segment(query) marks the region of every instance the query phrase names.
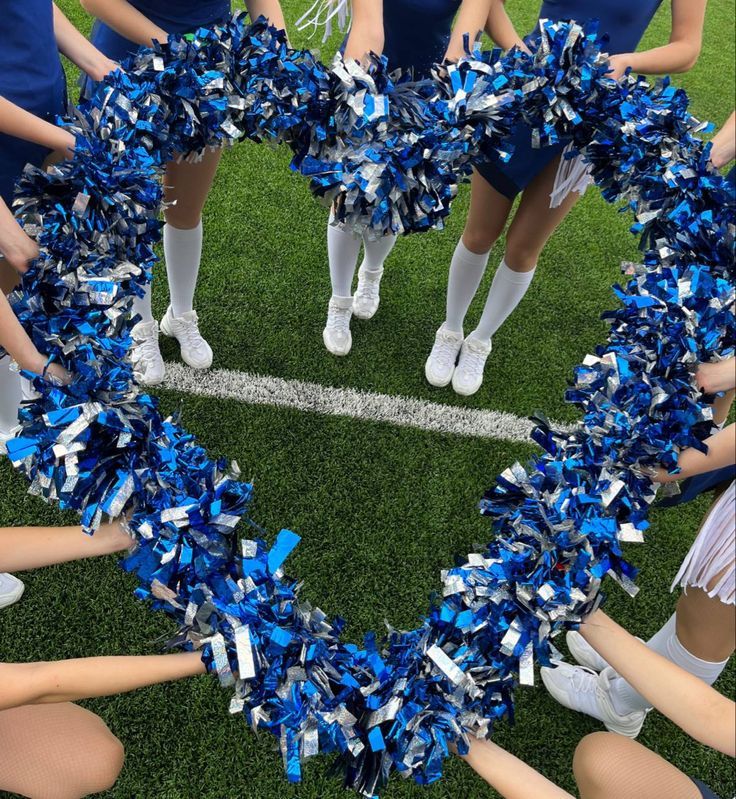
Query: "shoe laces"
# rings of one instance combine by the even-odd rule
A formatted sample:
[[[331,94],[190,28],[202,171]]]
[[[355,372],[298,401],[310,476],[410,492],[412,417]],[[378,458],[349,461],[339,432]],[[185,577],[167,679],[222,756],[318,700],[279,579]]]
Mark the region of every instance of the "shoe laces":
[[[358,297],[375,300],[380,298],[380,283],[382,272],[375,275],[367,271],[359,274],[358,293]]]
[[[444,369],[454,366],[457,356],[457,339],[449,332],[444,330],[440,330],[437,335],[434,348],[433,359]]]
[[[480,342],[476,342],[471,339],[466,339],[464,350],[463,350],[460,364],[461,370],[475,373],[483,370],[488,356],[487,349]]]
[[[183,316],[175,319],[177,327],[177,336],[187,349],[199,349],[203,347],[204,340],[199,329],[198,315],[196,311],[192,311]]]
[[[147,361],[153,360],[159,358],[160,354],[158,344],[158,327],[154,322],[149,332],[138,331],[134,333],[133,360],[137,362],[142,360]]]
[[[330,331],[345,333],[349,331],[349,325],[352,314],[352,307],[343,308],[331,301],[328,307],[328,314],[326,326]]]
[[[598,674],[593,670],[587,667],[581,666],[572,667],[572,675],[570,681],[571,688],[577,693],[596,693],[598,682]]]

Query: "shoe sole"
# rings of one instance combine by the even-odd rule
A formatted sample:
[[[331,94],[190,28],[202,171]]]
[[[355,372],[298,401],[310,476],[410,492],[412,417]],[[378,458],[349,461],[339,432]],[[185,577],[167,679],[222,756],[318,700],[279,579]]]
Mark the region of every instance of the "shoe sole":
[[[5,598],[0,600],[0,610],[11,606],[19,601],[22,597],[24,593],[25,589],[25,585],[23,585],[18,591],[13,594],[9,595]]]
[[[446,382],[436,382],[430,375],[427,365],[425,363],[425,377],[428,383],[432,386],[438,388],[444,388],[448,386],[452,381],[452,374]]]
[[[160,325],[160,331],[166,336],[176,340],[180,347],[180,354],[183,361],[191,368],[197,370],[206,370],[212,367],[213,357],[211,357],[207,363],[200,363],[194,362],[185,355],[181,348],[181,344],[176,336],[168,327],[166,323],[166,318],[165,316]],[[149,385],[158,385],[161,383],[150,383]]]
[[[377,307],[372,313],[366,314],[359,312],[354,305],[353,312],[353,316],[361,320],[368,320],[373,319],[379,309]]]
[[[343,351],[336,351],[332,349],[329,344],[323,332],[323,342],[325,347],[329,353],[337,357],[343,357],[347,356],[350,352],[352,348],[352,340],[350,346],[347,350]]]
[[[466,390],[456,387],[453,382],[453,391],[460,396],[472,396],[477,393],[481,389],[482,383],[476,388],[471,391]]]

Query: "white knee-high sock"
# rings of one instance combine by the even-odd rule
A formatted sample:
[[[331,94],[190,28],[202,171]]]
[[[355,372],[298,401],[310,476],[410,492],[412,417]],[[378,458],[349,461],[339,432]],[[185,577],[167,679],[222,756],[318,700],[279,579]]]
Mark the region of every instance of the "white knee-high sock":
[[[468,249],[461,238],[456,246],[449,271],[446,311],[445,327],[454,332],[462,333],[465,317],[472,301],[476,294],[487,267],[490,251],[478,254]]]
[[[525,272],[516,272],[507,265],[506,261],[502,260],[495,274],[479,324],[473,334],[474,338],[488,342],[520,303],[532,282],[536,268]]]
[[[396,243],[397,237],[393,235],[388,235],[376,240],[373,240],[363,237],[364,257],[361,269],[370,272],[378,272],[382,271],[385,261],[388,257]]]
[[[722,662],[708,662],[694,656],[680,642],[676,634],[676,614],[673,614],[666,624],[646,643],[648,647],[703,681],[709,685],[713,685],[727,665],[728,659]],[[615,709],[618,713],[625,714],[637,710],[649,709],[652,705],[619,675],[610,682],[610,696]]]
[[[145,292],[144,297],[140,298],[136,296],[133,301],[132,307],[133,313],[138,315],[141,317],[139,322],[144,323],[148,323],[153,321],[152,303],[152,285],[150,282],[145,288]]]
[[[0,433],[8,434],[18,423],[18,412],[22,397],[22,385],[20,375],[16,372],[10,370],[11,358],[7,356],[0,358]]]
[[[361,244],[361,238],[342,228],[329,224],[327,234],[328,253],[331,283],[333,296],[347,298],[352,296],[352,285]]]
[[[189,229],[178,229],[166,223],[163,234],[164,250],[173,316],[178,317],[192,311],[202,254],[203,229],[201,220],[196,227]]]

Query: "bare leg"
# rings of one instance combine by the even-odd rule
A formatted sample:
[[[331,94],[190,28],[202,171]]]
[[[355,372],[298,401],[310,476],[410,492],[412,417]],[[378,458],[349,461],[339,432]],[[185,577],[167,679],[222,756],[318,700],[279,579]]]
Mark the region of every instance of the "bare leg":
[[[465,317],[472,301],[476,294],[486,269],[490,250],[502,233],[512,207],[512,201],[497,191],[478,173],[474,171],[471,187],[471,205],[462,238],[455,250],[449,272],[446,311],[444,326],[447,330],[462,333]]]
[[[598,732],[586,736],[577,747],[573,763],[573,768],[582,799],[690,799],[700,799],[701,793],[692,780],[658,755],[631,739],[611,733]]]
[[[676,615],[676,627],[677,637],[686,650],[696,657],[709,663],[721,663],[729,658],[736,648],[736,606],[724,603],[719,599],[709,597],[707,591],[689,586],[681,595],[678,601]],[[709,589],[717,585],[722,575],[717,575]]]
[[[471,183],[471,203],[462,238],[465,245],[471,252],[478,253],[488,252],[502,234],[513,205],[513,201],[493,188],[478,172],[474,171]]]
[[[507,233],[505,256],[494,277],[479,324],[471,336],[489,348],[491,339],[523,299],[533,279],[538,259],[547,242],[577,200],[579,195],[572,193],[556,208],[550,208],[550,193],[554,185],[559,163],[557,158],[537,176],[524,192],[519,206]]]
[[[718,397],[714,403],[713,407],[714,419],[715,423],[720,425],[725,423],[733,403],[735,394],[734,390],[727,391],[723,397]]]
[[[534,269],[544,248],[554,232],[577,202],[580,196],[572,191],[558,208],[550,208],[550,194],[553,189],[559,166],[559,159],[555,159],[533,180],[524,192],[519,206],[507,234],[506,261],[510,269],[519,272],[526,272]]]
[[[0,528],[0,571],[26,570],[115,553],[129,548],[132,544],[132,540],[123,530],[119,522],[101,526],[93,536],[86,535],[79,526],[71,527],[20,527]]]
[[[198,225],[219,164],[222,156],[222,148],[206,153],[199,162],[173,161],[167,165],[164,182],[165,188],[165,200],[167,204],[176,203],[165,209],[165,222],[179,229],[192,229]]]
[[[164,250],[173,316],[178,318],[193,311],[195,294],[200,268],[203,239],[201,216],[222,155],[222,150],[209,151],[199,162],[168,163],[166,173],[166,203],[174,203],[165,210],[166,224],[164,228]]]
[[[77,799],[109,789],[113,786],[122,768],[124,760],[123,746],[99,717],[80,707],[69,703],[27,706],[0,712],[0,789],[34,799]]]

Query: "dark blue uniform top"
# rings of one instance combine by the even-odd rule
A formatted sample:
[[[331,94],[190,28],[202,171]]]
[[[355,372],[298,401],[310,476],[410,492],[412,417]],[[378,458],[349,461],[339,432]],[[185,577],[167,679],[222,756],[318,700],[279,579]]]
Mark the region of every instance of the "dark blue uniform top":
[[[193,32],[200,27],[210,27],[224,20],[230,14],[230,0],[127,0],[131,5],[168,33],[184,34]],[[139,45],[126,39],[104,23],[98,20],[94,25],[91,38],[93,44],[110,58],[119,61],[138,50]]]
[[[463,0],[383,0],[385,37],[384,54],[388,58],[390,68],[414,68],[417,76],[427,75],[433,64],[442,60],[447,49],[451,35],[454,18]]]
[[[52,0],[3,0],[0,6],[0,95],[26,110],[53,123],[56,116],[64,113],[66,101],[66,85],[54,34]],[[0,135],[0,195],[8,204],[12,198],[13,185],[26,163],[40,164],[48,153],[47,149],[8,136]]]
[[[600,32],[608,34],[610,40],[607,49],[611,54],[627,53],[635,50],[663,0],[592,0],[544,0],[539,15],[540,19],[549,19],[555,21],[572,19],[581,24],[593,18],[600,20]]]

